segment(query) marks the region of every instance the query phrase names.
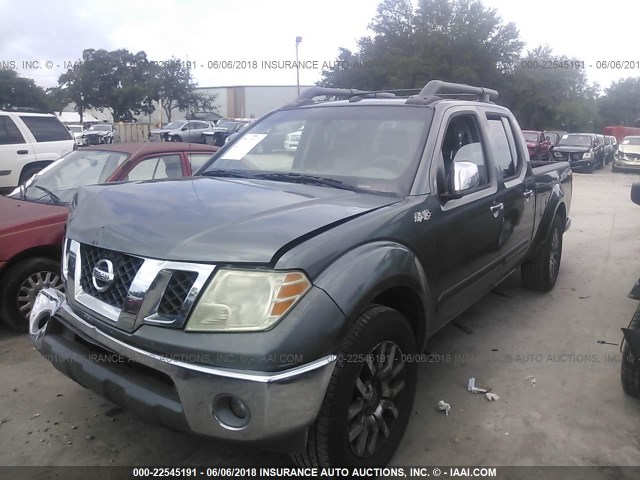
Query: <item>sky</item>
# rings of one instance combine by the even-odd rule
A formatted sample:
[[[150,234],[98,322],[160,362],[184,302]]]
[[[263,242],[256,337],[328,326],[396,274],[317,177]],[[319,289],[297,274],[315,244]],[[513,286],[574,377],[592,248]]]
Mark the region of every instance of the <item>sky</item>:
[[[68,63],[79,59],[84,48],[144,50],[150,59],[163,62],[173,56],[192,62],[195,81],[202,87],[233,85],[279,85],[296,83],[296,70],[285,62],[296,60],[296,36],[302,36],[298,57],[307,67],[300,70],[300,84],[309,85],[319,80],[322,66],[334,61],[340,47],[355,49],[358,38],[370,33],[366,27],[375,14],[378,0],[136,0],[90,0],[81,2],[64,0],[0,0],[0,68],[10,67],[44,87],[54,86]],[[627,0],[609,0],[592,4],[574,0],[538,0],[531,2],[508,0],[483,0],[484,5],[496,9],[505,22],[515,22],[527,49],[546,43],[557,53],[583,60],[590,80],[605,88],[618,79],[640,75],[640,53],[637,38],[640,3]],[[597,68],[598,62],[611,60],[634,61],[636,69]]]

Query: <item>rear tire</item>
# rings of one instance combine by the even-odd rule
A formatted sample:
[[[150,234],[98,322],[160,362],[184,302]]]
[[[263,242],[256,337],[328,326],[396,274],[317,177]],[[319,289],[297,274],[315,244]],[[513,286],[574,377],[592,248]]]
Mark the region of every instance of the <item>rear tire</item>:
[[[56,288],[64,292],[61,278],[61,267],[59,262],[46,257],[37,257],[24,260],[12,266],[4,273],[2,282],[0,282],[0,318],[11,328],[18,331],[28,331],[28,316],[33,306],[33,302],[39,291],[46,287]]]
[[[382,306],[372,306],[356,320],[337,352],[338,359],[316,421],[310,428],[305,453],[292,456],[293,461],[300,466],[330,467],[334,466],[355,467],[384,466],[389,462],[401,441],[411,414],[417,379],[417,363],[410,358],[417,353],[416,341],[412,330],[406,319],[398,311]]]
[[[561,217],[556,214],[551,229],[540,250],[534,258],[522,264],[521,269],[522,280],[525,287],[531,289],[544,292],[550,291],[554,286],[556,282],[560,266],[562,251],[562,238],[564,231],[564,226]]]
[[[621,378],[623,390],[629,395],[640,399],[640,362],[635,361],[628,345],[625,341],[622,352],[621,371]],[[639,305],[628,328],[631,329],[640,329],[640,305]]]

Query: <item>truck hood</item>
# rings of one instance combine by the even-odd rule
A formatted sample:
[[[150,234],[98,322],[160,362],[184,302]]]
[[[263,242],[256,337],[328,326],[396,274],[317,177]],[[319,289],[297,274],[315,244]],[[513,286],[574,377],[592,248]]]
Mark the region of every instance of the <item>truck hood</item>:
[[[250,263],[269,264],[277,253],[343,222],[399,201],[398,197],[360,193],[321,186],[296,184],[270,181],[201,177],[163,181],[157,181],[81,187],[69,217],[68,236],[80,242],[131,254],[167,260],[221,263]]]
[[[67,217],[68,208],[66,207],[19,200],[12,198],[0,196],[0,241],[5,237],[24,231],[32,231],[40,227],[65,222]],[[0,258],[2,254],[0,251]]]
[[[565,146],[555,146],[553,149],[554,152],[577,153],[582,153],[586,152],[590,150],[590,147],[576,146],[567,145]]]

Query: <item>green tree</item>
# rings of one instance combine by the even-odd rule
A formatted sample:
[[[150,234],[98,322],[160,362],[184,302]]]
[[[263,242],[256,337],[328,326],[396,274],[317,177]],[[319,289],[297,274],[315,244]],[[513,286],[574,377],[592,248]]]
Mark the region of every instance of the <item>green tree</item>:
[[[145,52],[132,53],[124,49],[111,51],[88,49],[83,51],[82,60],[75,65],[59,78],[59,90],[56,95],[73,102],[82,119],[82,112],[88,108],[109,109],[115,121],[133,121],[137,115],[153,111],[152,99],[158,94],[154,87],[155,70],[153,64],[148,60]]]
[[[487,8],[478,0],[420,0],[416,11],[409,0],[385,0],[378,7],[377,14],[369,25],[373,35],[359,39],[357,52],[341,49],[338,60],[350,60],[350,65],[358,65],[358,71],[337,67],[324,70],[320,85],[369,89],[420,88],[430,79],[439,78],[454,82],[471,83],[501,87],[502,74],[509,71],[518,58],[523,45],[515,25],[511,23],[505,24],[494,9]]]
[[[15,107],[33,108],[38,110],[51,111],[51,106],[44,90],[40,87],[31,79],[20,77],[15,70],[0,70],[0,110]]]
[[[632,77],[615,82],[606,90],[604,95],[599,100],[598,106],[600,125],[601,127],[611,125],[640,126],[640,78],[636,77]]]
[[[156,87],[157,89],[157,98],[161,100],[161,104],[168,121],[171,122],[174,110],[185,111],[192,113],[195,111],[213,111],[215,108],[212,103],[216,96],[206,96],[196,91],[197,84],[192,79],[190,70],[184,61],[173,57],[171,60],[158,66],[155,73],[157,81]]]
[[[510,108],[517,117],[522,128],[539,130],[550,129],[561,129],[569,131],[596,131],[596,101],[598,93],[598,84],[590,84],[583,69],[579,68],[580,63],[575,59],[560,55],[555,55],[549,46],[540,46],[528,52],[520,61],[516,62],[511,72],[506,73],[501,90],[500,103]]]

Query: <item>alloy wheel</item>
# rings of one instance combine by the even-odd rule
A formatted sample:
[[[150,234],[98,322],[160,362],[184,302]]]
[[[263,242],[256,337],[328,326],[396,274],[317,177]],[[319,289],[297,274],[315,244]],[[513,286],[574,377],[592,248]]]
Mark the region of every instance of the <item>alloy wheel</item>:
[[[41,271],[33,274],[26,279],[20,286],[18,291],[17,302],[18,309],[25,318],[29,318],[30,313],[34,305],[35,300],[39,292],[43,289],[48,287],[57,289],[64,292],[64,286],[61,279],[60,274],[49,271]]]
[[[391,341],[385,341],[374,347],[366,357],[357,378],[347,415],[348,425],[347,433],[349,444],[354,455],[360,458],[370,457],[378,451],[389,437],[399,416],[397,405],[401,401],[405,386],[405,367],[402,352],[397,344]]]

